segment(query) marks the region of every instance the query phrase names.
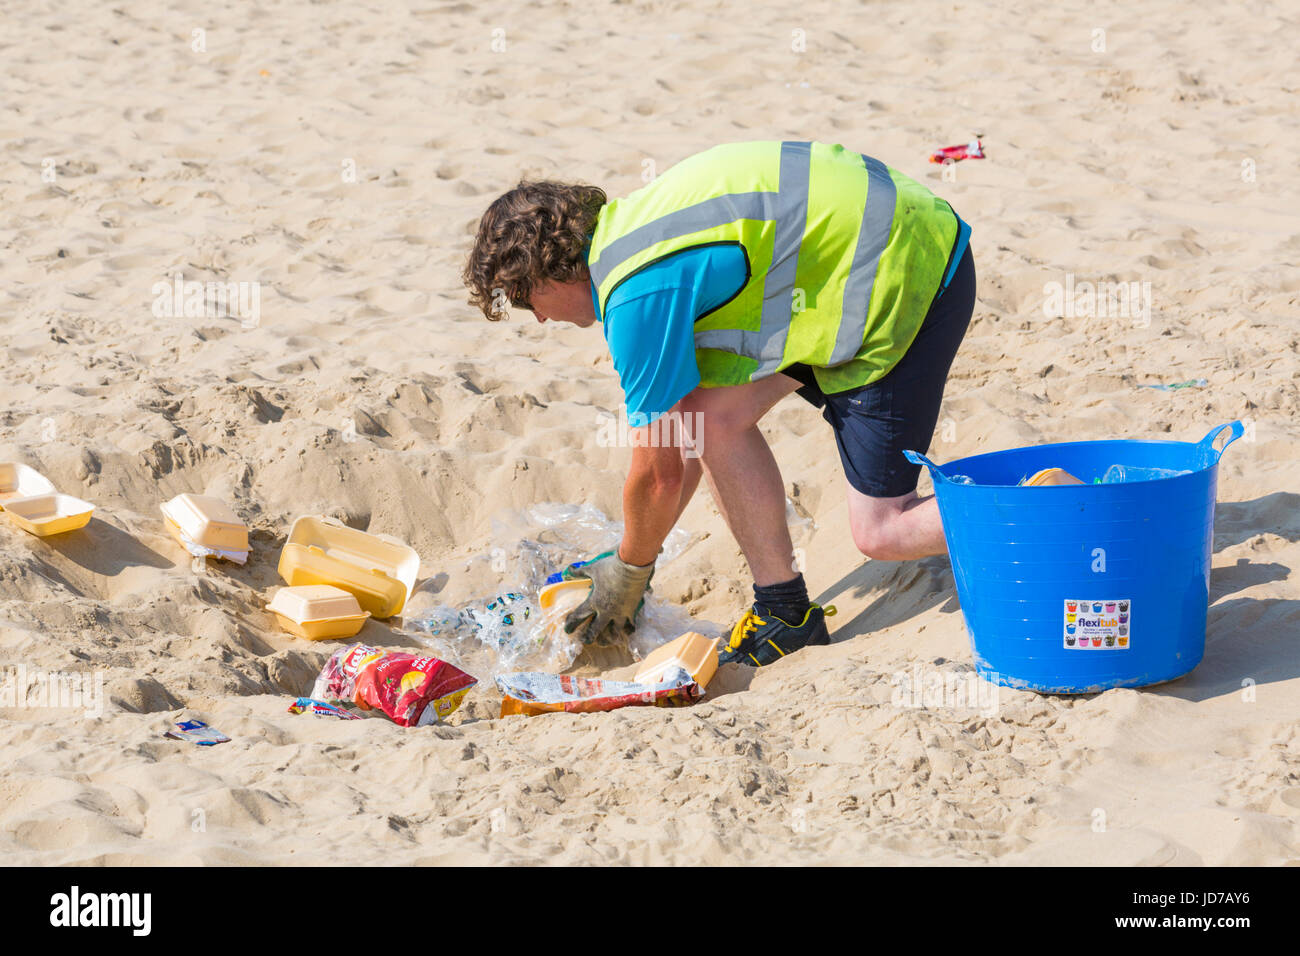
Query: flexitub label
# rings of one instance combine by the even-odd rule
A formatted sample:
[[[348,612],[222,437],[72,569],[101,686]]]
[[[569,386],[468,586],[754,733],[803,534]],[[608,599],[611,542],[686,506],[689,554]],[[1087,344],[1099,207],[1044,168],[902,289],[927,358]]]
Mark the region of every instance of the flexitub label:
[[[1108,650],[1126,650],[1130,645],[1132,613],[1132,601],[1125,599],[1108,599],[1104,600],[1064,600],[1064,645],[1067,649]]]

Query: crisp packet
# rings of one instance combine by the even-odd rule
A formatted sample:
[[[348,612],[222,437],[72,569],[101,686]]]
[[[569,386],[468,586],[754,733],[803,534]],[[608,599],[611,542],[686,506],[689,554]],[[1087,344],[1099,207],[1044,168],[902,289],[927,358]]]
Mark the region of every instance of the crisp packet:
[[[365,710],[379,709],[401,726],[420,726],[434,723],[454,712],[477,679],[450,664],[436,658],[399,652],[387,652],[368,645],[358,644],[338,650],[332,655],[315,682],[312,699],[353,703]]]
[[[174,723],[176,729],[167,731],[164,736],[170,738],[187,741],[202,746],[212,746],[220,743],[229,742],[230,738],[201,721],[194,720]]]
[[[361,719],[360,715],[348,711],[336,705],[306,697],[299,697],[288,708],[288,712],[293,714],[310,713],[319,717],[332,717],[349,720]]]
[[[534,715],[551,712],[602,712],[629,706],[647,705],[658,706],[680,706],[694,701],[703,695],[703,690],[684,668],[676,667],[668,670],[661,682],[654,684],[614,681],[540,672],[506,674],[496,677],[496,683],[503,695],[501,717],[515,714]]]

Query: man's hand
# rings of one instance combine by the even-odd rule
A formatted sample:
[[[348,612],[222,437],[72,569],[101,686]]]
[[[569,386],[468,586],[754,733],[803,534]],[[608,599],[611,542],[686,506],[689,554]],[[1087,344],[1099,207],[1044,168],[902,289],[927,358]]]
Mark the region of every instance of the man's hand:
[[[588,564],[568,572],[570,577],[576,579],[587,578],[592,581],[592,589],[585,601],[565,618],[564,632],[571,634],[585,625],[582,637],[584,643],[605,643],[608,629],[613,635],[620,631],[628,635],[634,630],[637,611],[654,572],[654,561],[645,567],[627,564],[615,553],[597,559]]]

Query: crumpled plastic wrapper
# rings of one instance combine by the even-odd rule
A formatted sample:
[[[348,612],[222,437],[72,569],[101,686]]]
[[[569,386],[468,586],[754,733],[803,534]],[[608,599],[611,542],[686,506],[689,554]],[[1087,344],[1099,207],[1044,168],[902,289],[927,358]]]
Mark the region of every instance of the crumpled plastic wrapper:
[[[530,672],[498,675],[495,682],[504,696],[501,717],[516,714],[531,715],[554,712],[584,713],[609,711],[627,706],[683,706],[700,698],[705,692],[684,668],[673,668],[667,672],[662,683],[650,684],[578,677],[573,675]]]

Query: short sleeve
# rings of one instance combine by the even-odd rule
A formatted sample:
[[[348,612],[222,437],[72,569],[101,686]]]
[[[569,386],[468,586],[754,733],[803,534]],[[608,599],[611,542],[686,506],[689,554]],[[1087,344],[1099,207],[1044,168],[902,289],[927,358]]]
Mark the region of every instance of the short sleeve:
[[[694,348],[694,330],[693,297],[689,289],[670,287],[640,292],[633,297],[619,300],[614,308],[609,308],[606,320],[606,336],[612,359],[624,393],[629,421],[634,427],[649,424],[674,406],[700,383]]]
[[[733,298],[748,280],[748,264],[743,250],[737,244],[715,244],[679,252],[632,275],[611,293],[605,309],[604,328],[613,363],[623,389],[630,423],[634,426],[648,424],[665,413],[701,383],[695,355],[694,326],[698,318]]]

